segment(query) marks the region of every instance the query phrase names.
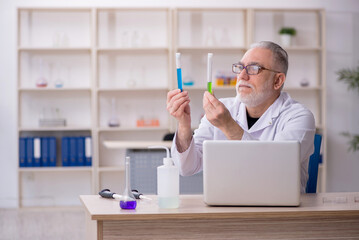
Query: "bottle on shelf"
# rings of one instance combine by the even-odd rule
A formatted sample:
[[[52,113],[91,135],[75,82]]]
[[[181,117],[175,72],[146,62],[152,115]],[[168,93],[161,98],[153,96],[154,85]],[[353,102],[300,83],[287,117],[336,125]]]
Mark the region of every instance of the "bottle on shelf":
[[[116,100],[117,99],[113,98],[111,100],[111,117],[108,123],[108,126],[111,127],[119,127],[120,125],[119,120],[117,116],[117,113]]]
[[[44,73],[44,62],[42,58],[40,58],[39,61],[39,76],[36,81],[36,86],[41,88],[46,87],[47,87],[48,83],[48,80],[45,78]]]

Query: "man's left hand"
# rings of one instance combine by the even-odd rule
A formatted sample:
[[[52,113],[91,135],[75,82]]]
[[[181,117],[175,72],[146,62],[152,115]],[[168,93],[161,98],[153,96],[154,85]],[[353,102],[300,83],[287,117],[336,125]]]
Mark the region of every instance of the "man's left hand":
[[[221,130],[225,134],[228,139],[235,139],[240,140],[243,135],[243,130],[235,121],[232,117],[230,113],[223,103],[218,100],[215,96],[211,94],[207,91],[205,91],[203,99],[203,108],[205,112],[207,120],[213,125]]]

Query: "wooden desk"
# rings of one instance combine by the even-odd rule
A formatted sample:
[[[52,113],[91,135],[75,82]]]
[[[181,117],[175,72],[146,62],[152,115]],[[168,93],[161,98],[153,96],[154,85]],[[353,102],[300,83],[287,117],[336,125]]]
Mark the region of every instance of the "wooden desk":
[[[301,196],[301,207],[210,207],[205,205],[202,199],[202,195],[182,195],[179,209],[159,209],[157,205],[156,196],[150,196],[154,199],[150,201],[139,200],[136,210],[121,210],[118,201],[109,199],[104,199],[96,195],[84,195],[79,197],[86,209],[87,227],[87,239],[213,239],[359,239],[359,193],[327,193],[323,194],[306,194]]]

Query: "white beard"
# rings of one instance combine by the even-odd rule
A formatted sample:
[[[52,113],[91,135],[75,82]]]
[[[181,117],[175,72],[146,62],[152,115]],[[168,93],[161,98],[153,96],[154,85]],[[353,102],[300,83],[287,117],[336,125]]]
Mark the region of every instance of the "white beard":
[[[271,89],[272,81],[268,80],[264,84],[261,89],[257,89],[257,92],[254,88],[253,85],[247,83],[246,81],[241,80],[236,83],[236,87],[237,97],[236,95],[237,100],[243,103],[247,106],[250,107],[254,107],[258,106],[266,101],[269,97],[273,95],[273,90]],[[239,85],[245,85],[251,88],[252,92],[248,94],[243,94],[239,92]]]

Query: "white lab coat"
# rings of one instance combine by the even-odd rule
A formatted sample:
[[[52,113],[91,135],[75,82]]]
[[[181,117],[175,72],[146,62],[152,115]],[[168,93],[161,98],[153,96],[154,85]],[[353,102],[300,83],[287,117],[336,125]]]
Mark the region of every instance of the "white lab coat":
[[[309,156],[313,153],[314,149],[315,121],[312,113],[305,107],[291,98],[288,93],[282,92],[276,100],[257,121],[249,130],[248,128],[245,105],[235,98],[225,98],[220,100],[227,108],[232,116],[245,132],[241,140],[265,140],[270,141],[295,140],[300,142],[301,148],[300,152],[301,166],[301,193],[305,192],[306,185],[308,178],[308,170]],[[227,140],[226,136],[219,129],[215,127],[207,120],[205,115],[201,121],[199,128],[195,130],[190,146],[185,152],[181,153],[177,151],[175,137],[172,146],[171,151],[174,162],[179,167],[181,175],[186,176],[193,175],[203,170],[202,153],[203,140]]]

